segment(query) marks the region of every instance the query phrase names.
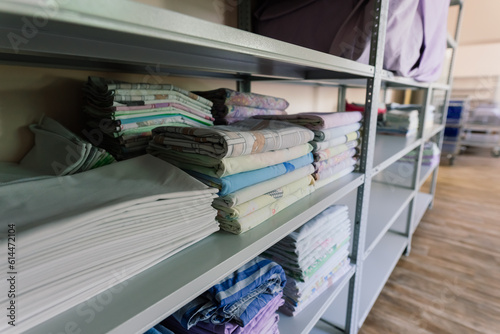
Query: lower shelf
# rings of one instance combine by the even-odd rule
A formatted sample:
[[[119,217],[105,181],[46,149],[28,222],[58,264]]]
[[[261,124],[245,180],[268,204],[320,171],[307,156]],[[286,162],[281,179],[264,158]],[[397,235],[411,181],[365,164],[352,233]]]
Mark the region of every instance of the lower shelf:
[[[412,190],[396,186],[376,182],[372,182],[371,188],[370,202],[368,216],[364,258],[367,258],[396,220],[400,215],[402,211],[406,209],[414,194]]]
[[[359,327],[361,327],[375,302],[400,258],[407,244],[407,237],[396,234],[388,231],[379,244],[365,261],[362,276],[359,316]]]
[[[359,309],[359,328],[362,325],[381,291],[385,285],[387,280],[392,272],[407,245],[407,238],[398,234],[390,232],[386,233],[381,241],[370,255],[364,262],[361,281],[362,282]],[[324,314],[322,318],[340,328],[345,328],[345,321],[348,289],[344,288],[336,300]],[[323,332],[316,331],[318,334]]]
[[[414,233],[417,227],[428,208],[433,198],[431,194],[424,193],[418,192],[415,198],[416,202],[415,210],[415,219],[412,223],[412,234]],[[396,221],[391,228],[391,232],[392,231],[399,233],[406,233],[406,227],[407,221],[408,209],[407,207]]]
[[[412,234],[413,234],[418,226],[424,215],[429,207],[429,206],[432,201],[433,197],[431,194],[424,193],[418,192],[416,198],[416,206],[415,219],[412,223]]]
[[[341,334],[345,332],[332,326],[320,320],[310,332],[310,334]]]
[[[309,333],[329,306],[336,298],[342,290],[343,288],[348,286],[350,280],[354,274],[355,270],[355,266],[351,266],[351,269],[337,282],[324,293],[316,299],[310,304],[296,317],[289,317],[284,315],[280,315],[279,328],[280,333]]]

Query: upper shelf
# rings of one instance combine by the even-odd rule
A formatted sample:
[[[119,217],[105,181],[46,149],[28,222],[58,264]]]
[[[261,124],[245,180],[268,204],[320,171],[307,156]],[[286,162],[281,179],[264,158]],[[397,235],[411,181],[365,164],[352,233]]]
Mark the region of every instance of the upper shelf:
[[[31,329],[26,333],[58,333],[64,330],[66,324],[73,324],[84,333],[133,333],[146,331],[182,306],[202,293],[212,285],[277,242],[325,209],[355,189],[363,183],[364,174],[352,173],[312,193],[253,229],[241,235],[234,235],[224,232],[217,232],[149,269],[116,286],[112,286],[101,295],[74,307]],[[89,322],[89,313],[95,314]],[[97,310],[94,305],[93,301],[97,301]],[[116,275],[120,273],[109,273]]]
[[[37,0],[8,0],[0,3],[0,61],[6,62],[55,66],[122,70],[146,73],[148,64],[162,69],[163,73],[220,76],[252,75],[298,79],[372,77],[375,69],[371,66],[222,25],[213,23],[178,13],[129,1],[111,0],[83,0],[65,1],[57,7],[53,7],[53,2],[41,2]],[[26,21],[37,24],[36,31],[26,30]],[[11,42],[13,34],[19,36],[19,42]],[[40,18],[48,13],[49,18],[45,23]]]

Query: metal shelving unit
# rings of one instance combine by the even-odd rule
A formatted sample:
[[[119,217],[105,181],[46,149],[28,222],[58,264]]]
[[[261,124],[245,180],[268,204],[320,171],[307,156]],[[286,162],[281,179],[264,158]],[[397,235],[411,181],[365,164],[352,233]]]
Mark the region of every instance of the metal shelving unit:
[[[383,170],[420,145],[422,141],[417,136],[409,137],[403,137],[379,134],[376,136],[374,166],[373,173],[376,174]]]
[[[407,207],[414,194],[413,190],[377,182],[372,182],[372,189],[370,201],[369,217],[373,217],[368,222],[365,246],[365,259],[367,258],[396,220],[400,215],[403,210]],[[391,205],[388,207],[387,203]]]
[[[437,136],[441,146],[444,124],[436,124],[432,129],[413,138],[376,135],[378,101],[381,89],[418,89],[426,91],[425,105],[427,110],[432,92],[438,90],[446,92],[445,105],[448,97],[451,78],[447,84],[422,83],[406,78],[399,78],[382,69],[389,0],[376,0],[375,4],[369,66],[356,62],[166,10],[161,10],[130,1],[108,0],[83,0],[67,1],[54,8],[35,0],[0,1],[0,31],[5,37],[9,34],[23,35],[23,18],[36,17],[42,10],[50,16],[49,23],[39,27],[34,37],[14,47],[7,38],[0,39],[0,63],[31,66],[146,73],[148,66],[155,65],[158,74],[231,79],[238,81],[240,90],[248,92],[252,81],[265,80],[335,86],[339,87],[341,101],[346,88],[366,88],[364,127],[359,172],[354,173],[316,191],[252,230],[237,236],[226,233],[216,233],[123,283],[119,293],[112,287],[103,293],[114,297],[89,323],[82,312],[88,305],[86,301],[29,330],[28,333],[60,333],[69,324],[85,333],[109,332],[114,333],[145,331],[197,296],[219,280],[265,250],[332,204],[344,201],[349,193],[356,192],[354,215],[350,271],[297,317],[292,318],[282,317],[280,328],[283,333],[304,333],[321,331],[328,322],[344,328],[347,333],[357,333],[401,255],[411,244],[411,234],[431,203],[434,194],[437,169],[415,168],[411,189],[372,182],[372,177],[411,151],[418,148],[421,162],[424,141]],[[419,193],[420,186],[432,174],[431,194]],[[324,320],[318,328],[313,328],[321,316]],[[462,6],[462,1],[452,1],[452,5]],[[393,233],[402,225],[403,232]],[[248,1],[242,1],[240,6],[248,6]],[[449,42],[457,41],[458,33]],[[455,49],[457,43],[448,43]],[[423,125],[424,112],[420,116]]]
[[[350,271],[343,276],[341,280],[337,282],[324,293],[316,299],[304,310],[296,317],[281,316],[279,324],[280,333],[290,333],[305,334],[310,332],[329,306],[337,297],[341,293],[342,288],[346,287],[349,281],[355,273],[355,269],[353,266]]]

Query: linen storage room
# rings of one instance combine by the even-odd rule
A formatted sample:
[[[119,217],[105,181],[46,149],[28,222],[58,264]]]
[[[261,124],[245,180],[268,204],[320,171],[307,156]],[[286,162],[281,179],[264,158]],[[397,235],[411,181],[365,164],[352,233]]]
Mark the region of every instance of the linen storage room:
[[[497,333],[500,320],[498,288],[500,246],[498,157],[500,129],[498,48],[500,28],[494,16],[500,5],[491,0],[475,3],[458,0],[431,1],[361,0],[212,0],[43,0],[4,0],[0,2],[0,198],[4,321],[0,322],[1,333],[242,333]]]

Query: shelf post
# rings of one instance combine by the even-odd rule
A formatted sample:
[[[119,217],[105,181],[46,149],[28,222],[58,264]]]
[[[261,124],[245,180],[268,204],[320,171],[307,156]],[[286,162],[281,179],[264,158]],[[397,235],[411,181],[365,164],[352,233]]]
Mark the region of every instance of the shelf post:
[[[242,76],[242,78],[241,79],[237,81],[237,91],[247,93],[251,92],[251,83],[250,76]]]
[[[350,281],[349,288],[349,293],[346,318],[346,333],[357,333],[360,327],[359,318],[360,295],[366,232],[368,217],[368,213],[375,144],[378,110],[380,95],[383,66],[388,8],[388,0],[376,0],[373,15],[372,32],[370,50],[370,59],[369,64],[373,66],[375,70],[372,78],[367,79],[364,119],[363,124],[363,134],[361,140],[360,172],[365,174],[365,182],[358,189],[357,194],[355,218],[353,229],[353,245],[351,257],[351,261],[356,265],[356,273]]]
[[[346,93],[346,86],[342,85],[341,84],[338,88],[337,110],[339,112],[343,112],[345,111]]]
[[[409,210],[407,220],[407,224],[405,234],[408,240],[407,247],[405,251],[405,256],[409,256],[411,249],[411,245],[413,230],[413,226],[418,223],[416,220],[416,201],[419,188],[419,183],[421,171],[421,166],[425,142],[423,141],[424,137],[424,131],[425,119],[431,104],[433,90],[432,90],[431,86],[425,89],[424,97],[421,109],[419,115],[419,124],[418,137],[421,138],[421,143],[418,148],[418,154],[413,166],[413,176],[411,184],[411,188],[413,189],[414,195],[409,206]]]
[[[239,0],[237,6],[237,21],[238,27],[239,29],[251,32],[252,30],[252,11],[251,0]]]

